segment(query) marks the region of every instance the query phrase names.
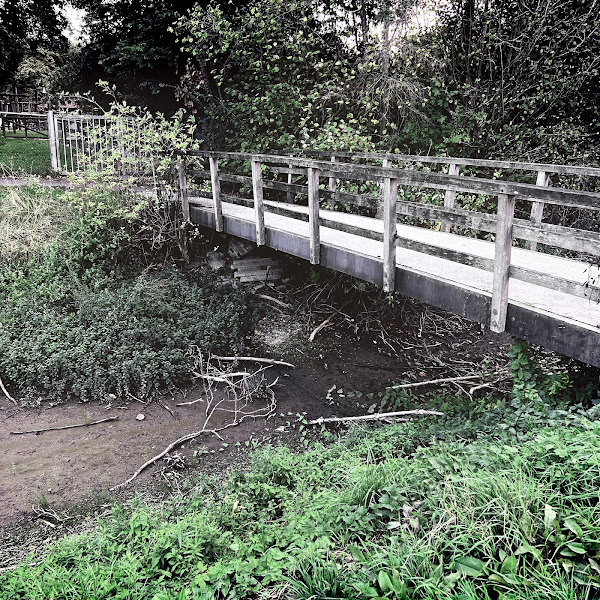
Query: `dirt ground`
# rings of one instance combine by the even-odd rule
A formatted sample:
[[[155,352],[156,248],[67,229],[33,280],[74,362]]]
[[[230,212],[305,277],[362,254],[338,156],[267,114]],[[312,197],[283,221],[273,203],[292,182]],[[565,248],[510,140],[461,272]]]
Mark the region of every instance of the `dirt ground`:
[[[503,362],[510,340],[459,319],[414,303],[410,303],[410,318],[396,324],[393,335],[375,318],[375,324],[356,323],[348,308],[331,299],[318,309],[302,316],[263,300],[266,315],[261,322],[252,355],[292,361],[297,368],[271,367],[265,373],[267,382],[279,380],[273,388],[278,407],[271,418],[248,420],[221,433],[221,439],[214,435],[204,435],[178,449],[185,457],[188,468],[210,473],[228,464],[228,456],[244,451],[248,440],[286,443],[286,437],[296,435],[293,426],[299,413],[308,418],[366,414],[373,401],[367,394],[382,391],[393,382],[424,381],[490,369],[490,361]],[[133,401],[123,404],[69,402],[51,407],[42,403],[38,408],[20,409],[0,394],[0,541],[7,531],[39,525],[40,515],[33,508],[40,507],[61,511],[87,499],[107,497],[109,488],[125,481],[145,462],[181,436],[201,429],[204,425],[206,404],[202,385],[198,384],[174,395],[169,395],[147,405]],[[122,489],[119,496],[127,499],[157,480],[166,463],[161,460],[146,470],[131,484]],[[12,432],[92,422],[114,416],[119,419],[95,425],[37,434],[16,435]],[[314,342],[308,342],[309,335],[328,310],[337,316],[316,334]],[[217,412],[210,423],[211,428],[226,424],[231,417],[227,412]],[[176,405],[197,399],[201,401],[183,406]],[[449,384],[445,389],[457,391],[457,385]]]

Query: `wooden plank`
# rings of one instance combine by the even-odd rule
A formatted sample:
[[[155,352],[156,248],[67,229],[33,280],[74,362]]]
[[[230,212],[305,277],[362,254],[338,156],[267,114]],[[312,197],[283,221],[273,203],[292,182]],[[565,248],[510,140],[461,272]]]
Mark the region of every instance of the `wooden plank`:
[[[396,179],[390,178],[384,181],[383,186],[383,220],[384,224],[383,231],[383,281],[382,285],[385,292],[393,292],[395,289],[396,259],[396,247],[395,243],[396,235],[396,224],[397,220],[396,205],[398,188]]]
[[[360,236],[361,237],[378,241],[383,242],[383,235],[382,233],[361,227],[348,224],[321,217],[319,220],[321,226],[331,229]]]
[[[515,219],[513,227],[513,237],[518,239],[534,241],[555,247],[588,254],[595,256],[600,256],[600,242],[599,233],[544,223],[534,224],[527,220]],[[397,200],[397,213],[400,215],[451,224],[495,234],[497,226],[497,215],[444,207]],[[376,197],[337,192],[341,201],[366,208],[375,208],[379,199]],[[229,202],[252,206],[252,201],[229,196],[222,196]],[[289,213],[282,209],[266,208],[269,212],[297,218],[296,213]],[[297,193],[307,193],[307,187],[294,184]],[[329,194],[328,190],[320,190],[321,196],[325,197]],[[264,187],[271,187],[266,179],[263,183]],[[287,186],[282,182],[275,182],[280,186]],[[224,176],[220,174],[221,180],[227,180]],[[365,232],[364,237],[370,236]],[[333,224],[330,228],[337,228]],[[249,182],[252,178],[246,178]],[[374,237],[370,239],[380,239]]]
[[[190,220],[190,215],[188,194],[187,185],[187,180],[185,168],[185,162],[183,158],[178,159],[178,171],[179,189],[181,204],[182,208],[183,218],[186,222]]]
[[[252,270],[271,268],[280,266],[277,262],[270,258],[259,258],[253,259],[243,258],[243,259],[232,260],[232,270],[248,269]]]
[[[310,264],[319,264],[320,260],[320,236],[319,213],[319,169],[308,168],[308,193],[309,215],[310,258]]]
[[[587,287],[574,281],[543,273],[523,267],[511,265],[509,274],[511,278],[516,279],[582,298],[595,298],[600,288],[593,286]],[[484,257],[415,240],[397,237],[396,246],[451,261],[492,272],[494,271],[494,260]]]
[[[542,202],[532,202],[530,220],[534,223],[540,223],[543,217],[544,203]],[[549,174],[544,171],[538,171],[537,176],[536,185],[544,187],[548,186],[549,180]],[[533,241],[529,241],[525,246],[530,250],[535,251],[537,248],[537,242]]]
[[[515,201],[515,197],[500,193],[498,197],[498,221],[495,242],[495,252],[490,325],[490,330],[499,333],[505,331],[508,300],[512,243],[512,235]]]
[[[456,196],[456,191],[452,190],[446,190],[445,195],[444,202],[444,206],[448,208],[454,208]],[[455,163],[451,163],[449,166],[448,173],[449,175],[458,176],[459,174],[459,166]],[[442,223],[440,230],[444,232],[450,232],[450,225],[447,223]]]
[[[522,219],[514,219],[513,237],[520,239],[536,241],[549,245],[574,251],[586,253],[596,256],[600,256],[600,242],[598,233],[555,225],[546,223],[534,224]],[[431,205],[425,205],[399,200],[397,204],[398,214],[435,221],[449,222],[449,223],[491,233],[496,233],[497,216],[493,215],[460,209],[443,208]]]
[[[223,220],[222,207],[221,192],[218,168],[218,159],[209,157],[211,180],[212,193],[215,213],[215,226],[217,232],[223,232]]]
[[[261,162],[257,160],[251,159],[253,193],[255,213],[256,235],[256,242],[259,246],[265,244],[265,230],[264,217],[263,194],[263,190],[261,166]]]

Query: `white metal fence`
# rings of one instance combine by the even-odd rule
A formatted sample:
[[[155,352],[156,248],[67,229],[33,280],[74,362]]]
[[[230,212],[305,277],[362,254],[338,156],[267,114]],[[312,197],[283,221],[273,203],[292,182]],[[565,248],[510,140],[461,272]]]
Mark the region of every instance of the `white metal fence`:
[[[152,156],[152,148],[144,140],[139,122],[133,118],[72,114],[60,114],[49,111],[48,116],[48,132],[52,170],[65,173],[77,173],[91,167],[98,171],[110,168],[122,174],[140,174],[148,167],[148,158]]]

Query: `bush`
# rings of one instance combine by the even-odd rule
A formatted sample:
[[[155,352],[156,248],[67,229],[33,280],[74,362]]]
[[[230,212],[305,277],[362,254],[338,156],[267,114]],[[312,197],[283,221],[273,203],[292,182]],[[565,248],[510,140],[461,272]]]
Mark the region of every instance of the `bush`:
[[[156,274],[142,274],[130,280],[118,281],[107,279],[95,288],[87,285],[70,272],[54,277],[28,277],[21,273],[4,274],[5,309],[0,317],[0,371],[24,391],[55,399],[73,396],[81,399],[104,398],[110,393],[122,397],[130,394],[142,398],[151,397],[160,389],[186,379],[194,363],[193,346],[204,352],[230,352],[241,347],[245,337],[254,327],[254,312],[246,293],[221,286],[207,280],[193,282],[176,272],[167,270]]]
[[[246,292],[221,286],[210,280],[187,278],[172,268],[166,269],[155,264],[182,255],[179,221],[163,206],[163,218],[157,200],[141,199],[126,191],[99,188],[68,193],[70,221],[55,231],[55,239],[30,257],[0,262],[0,375],[23,393],[56,400],[74,397],[84,400],[103,399],[109,394],[150,398],[160,390],[188,378],[197,351],[230,353],[239,349],[254,325],[255,312]]]

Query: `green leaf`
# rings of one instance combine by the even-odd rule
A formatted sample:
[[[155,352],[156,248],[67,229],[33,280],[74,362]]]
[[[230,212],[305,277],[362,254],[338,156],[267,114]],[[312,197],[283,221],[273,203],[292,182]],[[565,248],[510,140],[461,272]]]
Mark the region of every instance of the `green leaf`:
[[[384,592],[393,591],[392,583],[389,577],[385,571],[380,571],[378,575],[378,582],[380,589]]]
[[[516,574],[518,565],[518,559],[513,555],[506,557],[501,566],[500,572],[504,575],[505,574]]]
[[[475,577],[482,575],[485,567],[485,563],[478,559],[471,557],[460,557],[454,560],[455,567],[459,573],[470,576]]]
[[[587,551],[585,546],[582,543],[578,542],[569,542],[568,541],[567,546],[571,551],[576,553],[579,554],[586,554]]]
[[[553,528],[555,520],[557,519],[557,514],[554,510],[550,505],[545,505],[544,514],[544,524],[547,532]]]
[[[585,536],[581,527],[575,520],[571,518],[564,519],[564,526],[574,533],[580,540]]]

